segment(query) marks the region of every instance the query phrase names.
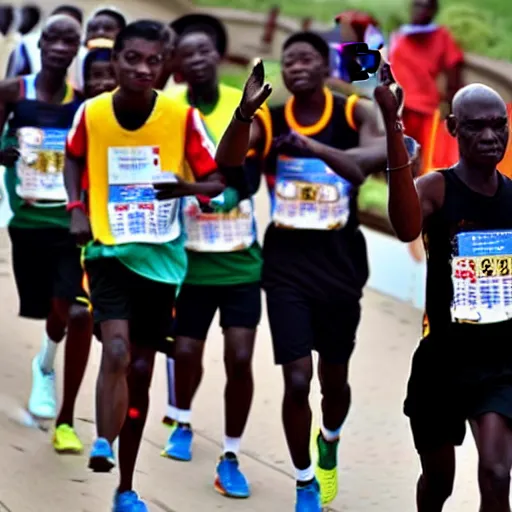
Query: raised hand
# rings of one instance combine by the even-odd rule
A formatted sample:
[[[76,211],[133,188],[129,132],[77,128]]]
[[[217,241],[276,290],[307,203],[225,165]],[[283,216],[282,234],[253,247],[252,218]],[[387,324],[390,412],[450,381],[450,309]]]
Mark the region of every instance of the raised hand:
[[[246,119],[251,119],[259,108],[263,105],[272,92],[272,88],[270,84],[265,81],[265,71],[262,59],[258,59],[253,67],[252,71],[245,84],[242,98],[239,106],[240,114]]]
[[[391,70],[389,63],[385,63],[380,70],[380,78],[381,84],[375,90],[374,95],[383,115],[386,120],[396,120],[401,118],[404,105],[404,94],[402,88],[396,82]]]

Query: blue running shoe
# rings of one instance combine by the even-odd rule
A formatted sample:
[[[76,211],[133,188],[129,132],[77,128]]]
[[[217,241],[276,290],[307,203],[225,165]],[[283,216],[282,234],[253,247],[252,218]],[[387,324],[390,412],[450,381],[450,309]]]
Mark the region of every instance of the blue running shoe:
[[[215,489],[221,494],[228,497],[242,499],[247,498],[251,495],[249,483],[246,478],[240,470],[237,457],[233,454],[229,454],[221,457],[216,469],[216,477],[214,485]]]
[[[193,433],[190,427],[178,426],[173,430],[170,436],[163,452],[162,451],[162,456],[181,461],[191,461],[192,457],[191,447],[193,438]]]
[[[127,492],[117,493],[114,498],[114,502],[112,512],[149,512],[149,511],[145,504],[134,491],[125,491]]]
[[[318,481],[315,479],[309,484],[303,487],[297,486],[297,494],[295,512],[322,512],[322,508],[320,494],[320,487]]]
[[[110,472],[115,465],[115,460],[113,451],[111,446],[107,439],[103,438],[98,438],[93,445],[90,454],[89,464],[88,466],[93,472],[106,473]]]

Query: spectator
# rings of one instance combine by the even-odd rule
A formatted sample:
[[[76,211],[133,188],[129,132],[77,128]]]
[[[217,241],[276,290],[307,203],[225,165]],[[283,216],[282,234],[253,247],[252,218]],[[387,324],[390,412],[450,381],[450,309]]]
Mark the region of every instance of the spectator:
[[[396,78],[405,91],[405,106],[403,117],[406,133],[422,145],[422,164],[419,171],[421,175],[428,170],[427,156],[430,149],[430,137],[442,99],[449,105],[462,84],[461,72],[463,61],[463,53],[454,40],[447,28],[438,25],[433,21],[438,11],[438,0],[413,0],[411,23],[402,26],[392,38],[390,50],[390,61]],[[437,80],[442,74],[446,75],[447,81],[446,96],[442,98],[438,89]]]

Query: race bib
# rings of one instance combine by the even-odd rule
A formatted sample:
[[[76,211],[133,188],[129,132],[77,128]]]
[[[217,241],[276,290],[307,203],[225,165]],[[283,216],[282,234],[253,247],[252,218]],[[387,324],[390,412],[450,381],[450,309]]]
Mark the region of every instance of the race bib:
[[[184,220],[187,237],[186,247],[190,250],[200,252],[232,252],[249,248],[254,242],[256,238],[253,204],[250,199],[243,200],[234,209],[227,213],[205,213],[201,211],[198,200],[192,197],[187,197],[184,202]]]
[[[54,202],[51,206],[61,205],[67,203],[67,194],[65,189],[63,176],[65,152],[65,145],[67,130],[24,127],[17,131],[20,156],[17,163],[18,182],[16,191],[19,197],[33,202],[37,207],[37,200]]]
[[[470,323],[487,324],[501,322],[512,318],[512,231],[477,231],[460,233],[453,240],[452,274],[453,290],[453,298],[451,310],[452,316],[452,321],[459,323]]]
[[[292,158],[280,156],[277,163],[276,182],[274,195],[272,219],[275,224],[279,226],[294,229],[325,230],[334,230],[343,228],[347,223],[350,212],[350,198],[351,184],[337,175],[321,160],[309,158]]]
[[[173,173],[161,171],[159,152],[159,147],[143,146],[145,147],[110,147],[108,153],[108,165],[109,187],[108,211],[111,232],[116,244],[133,243],[165,243],[177,239],[181,232],[179,221],[179,200],[175,199],[157,202],[153,183],[177,181]]]

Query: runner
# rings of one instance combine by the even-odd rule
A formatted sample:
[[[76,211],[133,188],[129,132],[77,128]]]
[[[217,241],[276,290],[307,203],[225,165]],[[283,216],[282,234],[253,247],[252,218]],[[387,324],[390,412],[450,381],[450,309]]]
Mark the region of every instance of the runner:
[[[480,512],[510,511],[509,491],[512,462],[512,357],[509,340],[512,334],[511,305],[512,287],[511,283],[512,181],[495,169],[505,154],[509,130],[506,105],[498,94],[486,86],[474,84],[460,90],[453,99],[452,114],[448,119],[448,129],[458,142],[460,160],[454,167],[424,176],[414,184],[405,159],[390,159],[390,166],[398,169],[390,173],[389,214],[398,237],[404,241],[412,240],[423,230],[427,256],[426,330],[413,359],[405,407],[423,470],[417,489],[417,509],[421,512],[440,512],[452,491],[455,474],[455,446],[461,445],[465,436],[465,421],[471,422],[479,457]],[[391,114],[397,110],[395,100],[384,89],[376,93],[381,106]],[[402,137],[399,131],[394,138]]]
[[[9,59],[9,64],[6,77],[11,78],[19,76],[34,74],[41,70],[41,57],[40,53],[39,42],[41,35],[41,31],[33,31],[25,36],[17,47],[12,53]],[[83,14],[81,9],[72,5],[65,5],[59,6],[52,11],[50,16],[61,15],[67,15],[73,17],[82,27],[83,19]]]
[[[13,268],[20,300],[20,317],[47,320],[41,351],[32,362],[33,384],[27,409],[36,417],[54,419],[57,413],[54,364],[58,344],[67,336],[64,371],[64,393],[62,407],[56,421],[54,447],[59,452],[82,452],[82,445],[73,428],[74,405],[86,366],[90,347],[92,325],[88,299],[81,286],[83,272],[80,263],[80,252],[69,232],[69,214],[66,210],[66,194],[62,177],[65,138],[82,100],[66,82],[66,73],[77,52],[80,41],[80,24],[67,15],[56,15],[48,20],[42,32],[40,45],[41,49],[42,69],[38,74],[0,82],[0,123],[3,127],[8,118],[6,148],[2,153],[2,164],[7,166],[6,183],[13,215],[9,225],[9,233],[12,245]]]
[[[117,35],[126,25],[126,19],[122,13],[115,8],[111,7],[101,7],[93,13],[86,25],[86,31],[84,43],[80,48],[77,60],[76,72],[74,78],[77,90],[83,90],[84,83],[83,74],[83,61],[89,49],[95,46],[95,41],[114,41]]]
[[[285,85],[293,96],[285,105],[270,108],[271,118],[265,123],[254,123],[251,135],[252,146],[258,148],[267,169],[267,180],[272,196],[272,222],[266,233],[263,249],[263,280],[276,363],[283,366],[285,390],[283,406],[284,429],[295,469],[297,484],[296,512],[321,511],[321,505],[331,502],[337,494],[337,448],[342,427],[350,405],[350,388],[348,382],[348,366],[360,317],[360,300],[368,275],[365,240],[358,226],[356,195],[368,172],[386,168],[385,139],[379,135],[373,106],[355,97],[334,96],[323,84],[329,73],[329,47],[322,37],[304,31],[293,35],[283,44],[282,71]],[[321,430],[315,437],[318,454],[316,473],[310,457],[311,417],[309,394],[313,372],[312,349],[320,354],[319,373],[323,396]],[[224,138],[217,154],[219,163],[233,165],[244,156],[244,133]],[[274,138],[274,148],[269,151],[265,142]],[[302,180],[297,180],[294,169],[300,169]],[[327,166],[335,172],[326,173]]]
[[[141,20],[130,24],[118,34],[113,51],[113,60],[120,87],[113,93],[107,93],[87,102],[76,116],[74,127],[68,139],[65,176],[72,214],[71,231],[83,243],[92,238],[85,251],[86,270],[89,277],[96,324],[103,348],[97,391],[97,438],[91,452],[89,466],[94,472],[109,472],[114,465],[113,442],[119,437],[120,482],[114,500],[114,512],[147,511],[146,507],[132,489],[134,469],[149,405],[149,392],[156,350],[162,350],[171,326],[171,313],[177,288],[184,280],[186,269],[186,255],[179,220],[180,214],[178,197],[188,195],[216,196],[225,188],[213,158],[213,146],[206,137],[198,112],[151,89],[161,73],[169,32],[158,22]],[[253,73],[248,81],[247,93],[240,108],[247,112],[253,113],[265,99],[262,86]],[[88,204],[82,203],[82,179],[87,168]],[[185,159],[197,183],[183,182]],[[159,219],[157,226],[150,216],[156,208]],[[153,182],[159,190],[156,203],[153,191]],[[172,174],[159,174],[175,169],[177,178]]]
[[[113,91],[117,85],[117,81],[112,61],[112,49],[98,47],[90,50],[84,60],[84,68],[83,72],[84,80],[84,93],[86,98],[93,98],[105,92]]]
[[[187,199],[183,210],[187,235],[188,272],[176,304],[175,376],[177,415],[170,404],[167,416],[173,415],[178,424],[170,436],[164,454],[173,459],[188,461],[192,458],[191,404],[200,383],[203,371],[202,364],[204,345],[216,311],[220,310],[220,324],[224,333],[224,349],[227,380],[225,391],[225,434],[223,442],[223,453],[217,466],[215,489],[226,496],[244,498],[250,495],[249,484],[239,468],[237,456],[240,450],[241,438],[247,422],[253,395],[252,358],[257,327],[261,314],[261,249],[257,240],[252,198],[241,198],[235,189],[227,187],[213,209],[194,198]],[[201,112],[209,133],[216,143],[220,140],[242,96],[242,91],[219,83],[218,67],[226,49],[226,34],[221,24],[209,16],[189,15],[171,24],[179,36],[176,45],[177,68],[188,88],[177,87],[168,92],[182,104],[195,106]],[[173,373],[168,372],[168,381],[172,382]],[[167,366],[172,371],[172,362]]]

